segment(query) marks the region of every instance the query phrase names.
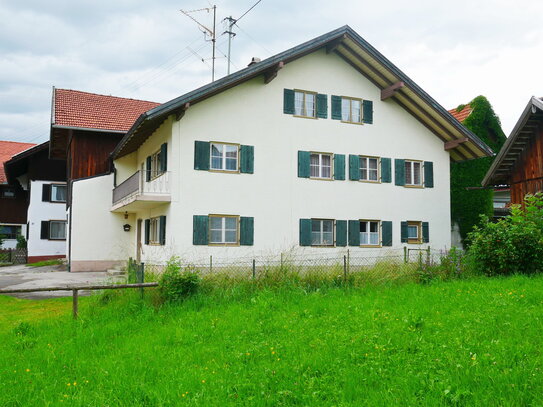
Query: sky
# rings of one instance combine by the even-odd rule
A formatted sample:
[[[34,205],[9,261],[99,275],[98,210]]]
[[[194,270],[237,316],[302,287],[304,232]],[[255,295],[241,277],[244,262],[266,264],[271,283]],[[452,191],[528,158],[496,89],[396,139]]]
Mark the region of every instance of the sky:
[[[0,0],[0,140],[41,143],[49,139],[52,87],[161,102],[165,102],[211,81],[211,44],[196,23],[181,12],[216,7],[217,48],[216,79],[226,75],[228,40],[224,17],[239,18],[259,0],[159,0],[154,2],[139,0]],[[543,1],[525,0],[521,3],[502,0],[457,0],[450,2],[423,0],[377,2],[364,0],[297,0],[261,0],[234,25],[235,36],[232,41],[232,72],[244,68],[253,57],[265,58],[344,25],[349,25],[443,106],[448,109],[467,103],[480,94],[486,96],[501,120],[504,132],[508,136],[531,96],[543,96],[543,81],[538,80],[543,62]],[[213,12],[202,10],[188,13],[203,25],[213,29]]]

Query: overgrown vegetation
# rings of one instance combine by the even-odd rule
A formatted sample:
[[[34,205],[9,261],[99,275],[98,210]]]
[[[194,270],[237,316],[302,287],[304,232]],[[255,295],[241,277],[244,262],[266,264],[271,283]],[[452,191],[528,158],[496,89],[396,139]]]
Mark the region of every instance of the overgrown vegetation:
[[[26,249],[27,247],[27,242],[24,236],[20,235],[17,236],[17,241],[16,248],[19,249]]]
[[[495,223],[492,223],[483,218],[481,226],[476,226],[469,236],[472,243],[468,253],[471,260],[471,266],[477,271],[489,275],[529,274],[543,271],[543,194],[539,193],[533,196],[527,196],[525,200],[525,208],[518,205],[513,205],[511,215],[501,219]]]
[[[200,286],[201,279],[197,270],[191,266],[182,267],[180,259],[177,257],[173,257],[168,261],[159,281],[159,290],[161,297],[164,302],[178,302],[196,293]]]
[[[470,241],[468,234],[479,221],[482,215],[487,218],[493,217],[493,190],[474,189],[469,190],[465,188],[481,187],[481,182],[493,161],[495,157],[486,157],[481,159],[451,163],[451,211],[452,221],[459,224],[460,233],[465,245],[469,246]],[[488,100],[483,96],[478,96],[469,103],[473,111],[462,123],[497,153],[501,148],[506,139],[501,127],[500,121]],[[456,111],[461,111],[466,105],[460,105]]]
[[[235,288],[209,293],[200,292],[175,305],[166,303],[159,308],[150,305],[153,290],[147,291],[143,302],[137,292],[117,290],[106,303],[98,296],[80,299],[80,321],[71,321],[69,300],[46,300],[64,307],[63,314],[42,320],[5,320],[5,315],[26,315],[22,308],[42,303],[1,297],[0,330],[0,406],[50,405],[95,406],[231,406],[398,406],[455,406],[538,405],[543,389],[541,341],[543,305],[543,276],[456,280],[423,286],[411,283],[384,287],[372,286],[358,289],[326,288],[310,291],[297,287],[264,288],[254,291],[240,291]]]
[[[64,264],[64,260],[62,259],[52,259],[48,260],[45,260],[33,263],[30,263],[25,266],[30,267],[34,267],[32,268],[48,266],[60,265]]]

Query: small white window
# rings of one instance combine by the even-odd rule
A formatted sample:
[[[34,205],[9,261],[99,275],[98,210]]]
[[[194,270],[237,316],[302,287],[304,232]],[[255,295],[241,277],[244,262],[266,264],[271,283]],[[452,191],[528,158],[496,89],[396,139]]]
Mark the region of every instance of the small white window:
[[[312,246],[334,246],[334,220],[312,219]]]
[[[239,235],[238,230],[239,220],[239,216],[224,216],[210,215],[209,218],[210,244],[214,244],[235,245],[239,243]]]
[[[375,157],[368,157],[360,156],[360,180],[363,181],[378,182],[379,178],[379,159]]]
[[[365,246],[377,246],[380,244],[379,221],[368,221],[364,220],[360,222],[360,245]]]
[[[344,97],[342,97],[342,106],[341,111],[342,117],[342,121],[354,123],[362,123],[362,109],[361,111],[362,101],[359,99]]]
[[[310,174],[311,178],[332,179],[332,154],[315,153],[311,153],[310,160]]]
[[[55,221],[51,220],[49,223],[49,238],[52,240],[65,240],[66,238],[66,221]]]
[[[301,91],[295,90],[295,116],[312,117],[316,117],[316,94],[311,92]]]
[[[405,160],[405,185],[422,186],[422,178],[421,174],[422,162],[420,161],[415,161]]]
[[[420,243],[422,240],[422,235],[421,231],[422,227],[422,223],[418,221],[412,221],[408,222],[407,232],[408,242],[411,243]]]
[[[150,219],[149,228],[149,244],[160,244],[160,218],[156,217]]]
[[[239,145],[229,144],[211,143],[211,170],[228,171],[238,171],[238,153]]]
[[[66,185],[52,184],[51,187],[51,202],[66,202]]]
[[[2,197],[7,198],[14,198],[15,196],[15,190],[12,188],[8,188],[4,187],[6,188],[2,188]]]

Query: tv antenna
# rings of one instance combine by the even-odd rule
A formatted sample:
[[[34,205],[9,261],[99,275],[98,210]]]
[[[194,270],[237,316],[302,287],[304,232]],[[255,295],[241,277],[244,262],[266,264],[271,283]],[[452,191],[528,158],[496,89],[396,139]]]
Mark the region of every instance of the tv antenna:
[[[216,4],[211,7],[193,10],[185,10],[181,9],[180,11],[196,23],[200,29],[204,33],[205,39],[208,35],[211,39],[212,45],[212,83],[215,78],[215,65],[216,33]],[[204,25],[194,18],[191,14],[201,11],[213,12],[213,28],[211,29]]]

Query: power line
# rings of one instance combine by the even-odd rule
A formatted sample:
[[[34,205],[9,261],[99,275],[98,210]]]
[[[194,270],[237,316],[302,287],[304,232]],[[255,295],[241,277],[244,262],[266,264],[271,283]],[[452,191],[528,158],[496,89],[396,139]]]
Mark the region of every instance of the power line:
[[[244,16],[250,12],[255,6],[259,4],[262,0],[259,0],[249,8],[246,12],[242,14],[242,16],[237,19],[237,21],[241,20]]]

